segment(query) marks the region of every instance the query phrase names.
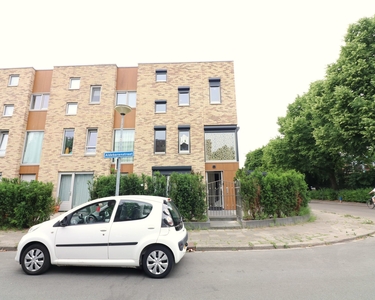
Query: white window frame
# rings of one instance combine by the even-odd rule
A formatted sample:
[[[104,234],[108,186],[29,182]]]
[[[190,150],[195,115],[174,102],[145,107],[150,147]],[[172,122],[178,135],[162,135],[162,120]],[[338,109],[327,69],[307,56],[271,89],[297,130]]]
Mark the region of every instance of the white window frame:
[[[9,137],[9,131],[7,130],[0,130],[0,157],[3,156],[5,156]]]
[[[116,96],[116,105],[127,105],[133,108],[137,107],[136,106],[137,97],[137,93],[136,91],[132,91],[128,90],[130,91],[117,91]],[[125,103],[120,103],[119,99],[119,95],[125,95]],[[130,98],[130,95],[135,95],[135,99],[134,100]]]
[[[221,79],[219,78],[210,78],[209,81],[209,92],[210,104],[221,104]],[[218,99],[214,98],[214,96],[218,93]],[[218,92],[214,92],[215,91],[216,91]]]
[[[101,86],[99,85],[93,85],[95,86],[91,86],[90,99],[90,104],[99,104],[101,100]],[[97,101],[93,101],[94,93],[94,89],[99,89],[99,100]]]
[[[178,105],[181,106],[190,106],[190,87],[179,87],[178,90]],[[183,95],[187,95],[187,103],[182,103],[183,98]]]
[[[167,70],[156,70],[155,73],[156,82],[166,82],[167,80]]]
[[[85,153],[91,155],[92,155],[96,154],[97,142],[98,133],[98,129],[96,128],[88,128],[87,130],[86,147]],[[95,145],[90,145],[89,146],[90,142],[95,142]],[[91,134],[96,133],[96,137],[91,136],[93,135]]]
[[[19,84],[19,77],[21,76],[14,74],[12,75],[10,75],[9,78],[8,86],[18,86]]]
[[[3,116],[8,117],[13,116],[14,109],[14,105],[12,104],[5,104],[4,107]]]
[[[35,110],[46,110],[48,109],[49,99],[49,94],[33,94],[31,97],[30,106],[30,110],[34,111]],[[41,98],[40,105],[37,105],[40,107],[35,107],[35,106],[36,97],[40,96]],[[34,109],[33,107],[34,105]]]
[[[75,90],[80,89],[80,77],[72,77],[70,78],[70,82],[69,89],[71,90]]]
[[[155,113],[159,114],[166,113],[167,109],[167,101],[165,100],[156,100],[155,103]],[[165,109],[160,109],[160,108],[164,108]],[[159,111],[158,109],[159,106]]]
[[[74,137],[75,129],[73,128],[66,128],[65,130],[64,128],[63,137],[62,154],[63,155],[71,155],[73,154],[74,144]],[[71,150],[70,152],[66,153],[67,151],[65,150],[69,147],[66,146],[66,140],[69,136],[66,134],[69,132],[73,132],[72,138],[73,140]]]
[[[66,115],[76,115],[78,110],[78,103],[76,102],[68,102],[66,106]],[[71,111],[72,110],[74,111]]]

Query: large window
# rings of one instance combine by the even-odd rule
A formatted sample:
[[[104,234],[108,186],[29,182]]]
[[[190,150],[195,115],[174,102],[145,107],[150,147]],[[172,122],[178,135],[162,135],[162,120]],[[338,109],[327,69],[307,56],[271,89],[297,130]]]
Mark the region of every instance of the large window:
[[[72,154],[74,139],[74,129],[66,129],[64,130],[64,134],[63,145],[62,154]]]
[[[70,78],[70,84],[69,89],[79,89],[80,87],[80,78]]]
[[[220,104],[221,102],[220,82],[220,79],[218,78],[211,78],[213,79],[209,79],[210,95],[210,103],[213,104]]]
[[[86,153],[89,154],[95,154],[96,150],[97,140],[97,129],[88,129],[87,134],[86,149]]]
[[[49,98],[49,94],[40,94],[36,95],[32,95],[30,109],[33,110],[45,110],[48,108]]]
[[[156,70],[156,82],[163,82],[167,81],[167,70]]]
[[[117,92],[116,105],[129,105],[129,106],[134,108],[136,107],[136,103],[137,93],[134,91],[124,91],[120,92]]]
[[[26,140],[25,144],[23,157],[22,164],[33,164],[38,165],[40,162],[44,132],[42,131],[29,131],[31,132],[27,132]]]
[[[132,152],[134,151],[134,136],[135,130],[133,129],[123,129],[122,132],[122,137],[121,134],[121,130],[115,130],[114,138],[113,151]],[[134,158],[133,156],[131,156],[127,157],[121,158],[121,163],[129,163],[133,162]]]
[[[190,88],[188,87],[179,87],[178,90],[178,104],[181,106],[188,106],[190,101]]]
[[[100,103],[101,93],[101,86],[91,86],[91,90],[90,103],[95,103],[93,104]]]
[[[19,82],[19,75],[10,75],[9,79],[8,86],[18,86]]]
[[[14,105],[6,105],[8,104],[4,105],[4,109],[3,116],[12,116],[13,114],[14,109]]]
[[[164,126],[155,126],[154,129],[154,149],[155,153],[161,154],[166,153],[166,127]]]
[[[179,137],[179,153],[190,153],[190,126],[180,126],[178,127]]]
[[[155,103],[155,113],[166,113],[167,105],[167,101],[165,100],[156,100]]]
[[[7,131],[1,131],[0,129],[0,156],[4,156],[5,155],[8,141],[9,132]]]
[[[205,126],[205,157],[206,161],[238,161],[237,148],[237,126]]]

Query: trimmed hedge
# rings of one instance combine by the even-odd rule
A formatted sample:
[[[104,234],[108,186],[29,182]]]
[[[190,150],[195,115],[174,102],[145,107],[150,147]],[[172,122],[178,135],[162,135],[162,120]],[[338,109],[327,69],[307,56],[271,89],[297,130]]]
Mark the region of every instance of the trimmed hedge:
[[[322,189],[309,191],[309,196],[311,199],[322,200],[339,200],[341,196],[341,201],[351,202],[355,202],[364,203],[372,196],[368,193],[374,188],[370,187],[369,188],[355,189],[351,190],[347,189],[339,190],[339,191],[331,189],[326,188]]]

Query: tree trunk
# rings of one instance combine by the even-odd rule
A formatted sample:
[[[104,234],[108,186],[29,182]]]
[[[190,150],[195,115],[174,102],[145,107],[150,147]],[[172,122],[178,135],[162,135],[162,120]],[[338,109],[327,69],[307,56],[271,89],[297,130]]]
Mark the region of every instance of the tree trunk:
[[[338,186],[335,174],[334,172],[330,172],[329,175],[329,179],[331,184],[331,188],[335,190],[338,190]]]

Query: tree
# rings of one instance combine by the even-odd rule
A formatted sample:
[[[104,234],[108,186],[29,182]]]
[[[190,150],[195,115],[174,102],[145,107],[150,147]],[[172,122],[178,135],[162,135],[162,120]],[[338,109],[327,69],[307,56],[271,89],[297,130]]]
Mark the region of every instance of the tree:
[[[244,165],[247,170],[254,170],[259,167],[262,167],[264,163],[263,162],[263,152],[265,147],[262,147],[255,150],[248,153],[247,152],[246,159]]]

